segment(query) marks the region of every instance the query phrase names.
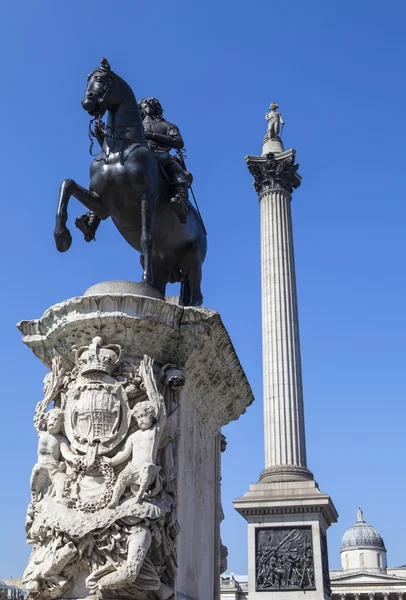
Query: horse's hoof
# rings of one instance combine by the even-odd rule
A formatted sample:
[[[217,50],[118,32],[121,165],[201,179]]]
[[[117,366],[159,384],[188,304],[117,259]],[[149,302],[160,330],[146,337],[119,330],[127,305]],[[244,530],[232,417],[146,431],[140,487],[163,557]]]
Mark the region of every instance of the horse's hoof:
[[[196,307],[200,307],[203,303],[203,297],[200,293],[198,296],[194,297],[194,296],[192,297],[190,302],[190,306]]]
[[[61,229],[55,229],[54,235],[56,246],[59,252],[66,252],[70,248],[72,241],[72,237],[69,230],[66,227]]]
[[[143,275],[141,282],[143,284],[147,286],[152,286],[153,281],[152,277],[144,276]]]

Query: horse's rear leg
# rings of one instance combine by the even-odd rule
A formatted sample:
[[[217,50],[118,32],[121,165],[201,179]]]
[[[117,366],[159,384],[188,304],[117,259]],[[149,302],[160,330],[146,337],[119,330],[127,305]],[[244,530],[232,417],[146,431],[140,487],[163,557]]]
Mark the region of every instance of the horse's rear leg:
[[[153,201],[148,198],[147,194],[143,194],[141,197],[141,223],[142,227],[141,236],[141,243],[142,253],[144,258],[142,282],[147,285],[153,285],[153,279],[152,255],[153,245],[153,222],[152,205]]]
[[[202,270],[202,262],[200,259],[200,253],[196,250],[192,250],[189,254],[187,263],[183,270],[187,278],[182,287],[182,298],[186,306],[201,306],[203,302],[203,298],[201,290]]]
[[[72,242],[72,238],[68,228],[66,226],[68,215],[67,209],[70,197],[73,196],[76,198],[90,210],[96,213],[101,219],[105,219],[109,216],[103,205],[100,197],[96,192],[88,190],[79,185],[74,181],[70,179],[66,179],[61,183],[59,200],[56,217],[56,223],[54,235],[57,248],[60,252],[64,252],[68,250]]]

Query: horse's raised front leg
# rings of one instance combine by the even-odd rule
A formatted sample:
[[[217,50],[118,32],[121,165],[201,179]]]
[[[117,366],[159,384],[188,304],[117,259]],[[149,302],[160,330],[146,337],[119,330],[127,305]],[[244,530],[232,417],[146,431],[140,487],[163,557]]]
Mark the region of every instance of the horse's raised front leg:
[[[143,194],[141,198],[141,223],[142,227],[141,236],[141,246],[144,259],[144,269],[142,279],[142,284],[151,285],[153,281],[152,256],[153,244],[153,224],[152,201],[149,200],[147,194]]]
[[[67,209],[70,197],[73,196],[76,198],[90,210],[96,213],[101,219],[105,219],[109,216],[103,205],[100,197],[96,192],[88,190],[79,185],[74,181],[70,179],[66,179],[61,183],[59,200],[56,217],[56,223],[54,235],[57,248],[60,252],[64,252],[68,250],[72,242],[72,238],[68,228],[66,226],[68,215]]]

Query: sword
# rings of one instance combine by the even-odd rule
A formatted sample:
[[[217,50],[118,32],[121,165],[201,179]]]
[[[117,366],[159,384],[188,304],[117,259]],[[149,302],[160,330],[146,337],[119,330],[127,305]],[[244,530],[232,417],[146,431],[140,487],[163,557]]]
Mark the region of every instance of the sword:
[[[201,215],[197,201],[191,184],[189,186],[194,202],[195,206],[205,234],[207,235],[207,231],[205,227],[203,219]],[[185,161],[185,150],[181,150],[179,147],[176,151],[176,153],[183,169],[187,172],[187,169]]]

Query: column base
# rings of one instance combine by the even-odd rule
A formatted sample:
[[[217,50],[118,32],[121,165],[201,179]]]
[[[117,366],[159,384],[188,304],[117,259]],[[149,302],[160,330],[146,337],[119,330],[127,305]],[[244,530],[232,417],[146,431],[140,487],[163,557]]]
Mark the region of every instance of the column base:
[[[307,468],[296,465],[283,465],[279,466],[274,466],[266,468],[260,475],[259,481],[264,483],[279,482],[287,482],[311,480],[315,479],[313,475]]]

